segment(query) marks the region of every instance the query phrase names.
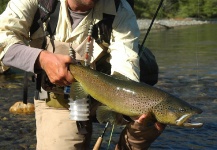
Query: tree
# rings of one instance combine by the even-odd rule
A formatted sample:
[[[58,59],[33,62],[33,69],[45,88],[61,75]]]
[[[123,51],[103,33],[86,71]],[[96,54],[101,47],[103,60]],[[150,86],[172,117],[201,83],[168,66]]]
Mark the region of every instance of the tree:
[[[0,3],[0,14],[3,12],[6,6],[9,1],[10,0],[1,0]]]
[[[212,18],[216,18],[217,16],[217,0],[209,0],[205,1],[205,3],[203,7],[203,10],[205,17]]]
[[[204,0],[179,0],[179,9],[178,16],[186,18],[184,17],[197,17],[197,18],[202,16],[203,12],[203,10]]]

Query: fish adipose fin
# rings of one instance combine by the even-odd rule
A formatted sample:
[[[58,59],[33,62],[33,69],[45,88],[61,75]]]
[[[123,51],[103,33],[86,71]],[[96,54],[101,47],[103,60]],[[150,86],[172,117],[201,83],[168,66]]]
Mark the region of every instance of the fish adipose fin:
[[[79,82],[73,82],[71,85],[70,92],[70,96],[73,100],[85,98],[90,94],[86,93]]]
[[[96,111],[96,117],[99,122],[99,123],[103,123],[108,122],[112,124],[119,125],[125,125],[129,122],[126,120],[125,120],[122,114],[114,112],[112,109],[107,106],[99,106]]]

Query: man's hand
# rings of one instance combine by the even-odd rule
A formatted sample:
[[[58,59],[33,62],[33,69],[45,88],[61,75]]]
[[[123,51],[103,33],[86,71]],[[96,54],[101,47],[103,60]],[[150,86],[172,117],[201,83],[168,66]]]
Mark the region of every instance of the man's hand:
[[[148,124],[147,119],[148,121],[148,115],[144,114],[142,115],[136,120],[135,121],[142,125],[147,126]],[[154,124],[155,128],[159,131],[157,132],[161,132],[165,129],[166,125],[158,122],[155,122]]]
[[[74,80],[73,76],[72,75],[68,69],[68,66],[73,60],[70,56],[58,54],[54,54],[50,52],[46,51],[42,51],[39,56],[38,58],[38,62],[37,63],[39,67],[45,71],[51,83],[56,84],[62,86],[70,85]]]
[[[122,132],[118,143],[115,149],[116,150],[145,150],[149,148],[151,144],[152,143],[157,139],[164,129],[165,129],[166,125],[162,124],[158,122],[153,122],[153,121],[149,115],[144,115],[146,114],[142,115],[137,119],[129,123]]]

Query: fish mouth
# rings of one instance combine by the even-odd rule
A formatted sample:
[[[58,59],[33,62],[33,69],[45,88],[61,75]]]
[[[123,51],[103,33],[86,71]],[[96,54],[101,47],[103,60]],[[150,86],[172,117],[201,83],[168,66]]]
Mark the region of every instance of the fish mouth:
[[[187,127],[190,128],[199,128],[203,126],[203,123],[199,123],[191,122],[190,119],[192,116],[192,114],[186,114],[180,117],[180,118],[176,120],[176,125],[181,126]]]

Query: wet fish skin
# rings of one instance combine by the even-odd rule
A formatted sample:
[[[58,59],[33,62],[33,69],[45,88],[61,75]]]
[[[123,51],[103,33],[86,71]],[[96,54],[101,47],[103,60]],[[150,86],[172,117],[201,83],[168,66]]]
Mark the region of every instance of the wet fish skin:
[[[130,80],[122,80],[99,72],[80,65],[70,65],[70,70],[74,77],[81,85],[84,90],[94,98],[100,102],[104,104],[116,112],[122,114],[132,117],[138,117],[144,114],[152,114],[156,120],[162,123],[180,126],[184,126],[187,120],[193,115],[202,113],[202,110],[193,106],[186,102],[162,90],[144,83],[141,83]],[[192,127],[195,126],[201,127],[203,123],[194,124],[189,123],[185,126]]]

